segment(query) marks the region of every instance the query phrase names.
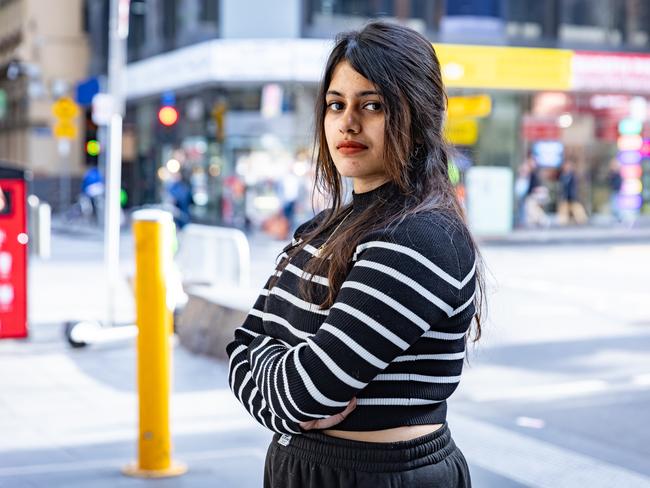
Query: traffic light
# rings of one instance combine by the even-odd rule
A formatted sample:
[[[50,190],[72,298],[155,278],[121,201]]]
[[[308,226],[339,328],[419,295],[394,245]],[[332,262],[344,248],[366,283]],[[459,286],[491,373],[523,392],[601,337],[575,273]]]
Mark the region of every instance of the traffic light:
[[[160,108],[158,114],[158,118],[161,124],[167,127],[173,126],[178,120],[179,115],[177,109],[173,106],[169,105],[165,105]]]
[[[92,110],[86,110],[85,115],[85,134],[84,147],[86,154],[85,158],[86,160],[86,165],[97,165],[97,158],[101,151],[100,143],[98,141],[98,127],[92,120]]]
[[[158,119],[161,124],[166,127],[172,127],[178,120],[179,114],[176,108],[176,97],[174,91],[166,91],[161,96],[161,107],[158,112]]]
[[[86,142],[86,151],[89,156],[94,156],[92,157],[98,156],[101,150],[101,147],[99,142],[95,139],[91,139]]]

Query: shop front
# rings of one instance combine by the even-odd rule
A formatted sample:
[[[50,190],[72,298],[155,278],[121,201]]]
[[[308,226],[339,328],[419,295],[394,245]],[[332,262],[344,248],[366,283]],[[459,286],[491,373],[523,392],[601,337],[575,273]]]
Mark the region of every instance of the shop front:
[[[585,222],[585,216],[604,221],[632,219],[641,212],[648,212],[650,191],[644,183],[650,183],[649,128],[648,96],[650,84],[650,56],[614,53],[602,53],[548,49],[437,45],[436,49],[440,57],[449,94],[447,129],[449,140],[456,146],[461,174],[473,165],[506,166],[513,171],[515,205],[513,216],[515,225],[547,225]],[[576,201],[567,208],[567,197]],[[525,205],[534,207],[532,213],[526,211]]]
[[[650,93],[650,56],[553,49],[435,44],[450,101],[445,131],[454,148],[452,172],[462,199],[466,172],[473,166],[493,166],[509,168],[513,175],[511,187],[501,190],[513,194],[512,219],[515,225],[548,225],[581,221],[579,207],[593,219],[632,216],[648,210],[650,169],[647,97]],[[301,39],[256,44],[217,40],[143,62],[129,68],[129,113],[125,127],[132,126],[135,137],[134,174],[138,175],[133,204],[174,200],[170,188],[182,187],[191,194],[190,218],[195,221],[246,228],[265,228],[282,237],[286,226],[312,216],[313,163],[311,159],[313,112],[317,86],[329,45],[326,41]],[[159,121],[160,110],[171,96],[178,117],[170,126]],[[567,216],[557,216],[566,210],[567,187],[575,202]],[[165,70],[180,73],[173,81],[157,76]],[[527,219],[526,202],[536,211],[537,220]],[[239,63],[243,52],[260,63]]]

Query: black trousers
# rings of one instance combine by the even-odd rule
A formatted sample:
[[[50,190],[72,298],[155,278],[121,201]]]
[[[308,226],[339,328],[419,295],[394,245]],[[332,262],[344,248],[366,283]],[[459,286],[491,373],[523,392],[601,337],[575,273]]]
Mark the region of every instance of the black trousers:
[[[421,487],[460,488],[471,488],[471,483],[469,470],[465,458],[452,439],[449,428],[446,424],[435,432],[412,440],[392,443],[376,443],[353,441],[331,437],[316,431],[294,436],[274,436],[267,452],[264,475],[264,488],[346,488],[350,487],[369,488],[398,487],[417,488]]]

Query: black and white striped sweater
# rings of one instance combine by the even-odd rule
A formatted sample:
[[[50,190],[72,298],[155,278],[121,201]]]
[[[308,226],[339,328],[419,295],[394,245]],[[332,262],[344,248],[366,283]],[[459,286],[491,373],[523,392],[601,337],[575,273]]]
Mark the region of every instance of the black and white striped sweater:
[[[228,345],[230,386],[236,396],[254,418],[274,432],[300,434],[299,422],[328,417],[343,410],[353,397],[357,397],[357,407],[336,429],[356,431],[376,430],[408,425],[444,423],[446,416],[446,400],[458,386],[465,356],[465,337],[474,314],[475,272],[476,266],[473,248],[465,231],[451,227],[437,214],[419,214],[406,218],[395,230],[374,232],[362,239],[354,254],[351,268],[331,309],[323,310],[297,296],[300,280],[310,279],[317,295],[326,291],[329,284],[325,276],[306,276],[301,270],[309,259],[315,259],[316,247],[308,246],[290,261],[271,290],[268,281],[242,326],[236,330],[234,341]],[[395,188],[389,183],[369,192],[353,195],[353,209],[360,212],[376,199],[388,197]],[[324,215],[320,214],[296,230],[294,245],[302,232]],[[325,234],[314,246],[326,241]]]

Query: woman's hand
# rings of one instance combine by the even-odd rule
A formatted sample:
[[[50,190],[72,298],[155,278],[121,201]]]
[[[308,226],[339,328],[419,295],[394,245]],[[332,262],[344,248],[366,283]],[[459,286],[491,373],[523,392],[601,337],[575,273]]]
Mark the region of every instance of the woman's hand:
[[[304,430],[321,429],[328,429],[344,420],[356,407],[356,398],[353,398],[348,404],[344,411],[329,417],[322,419],[318,419],[310,421],[299,423],[300,427]]]

